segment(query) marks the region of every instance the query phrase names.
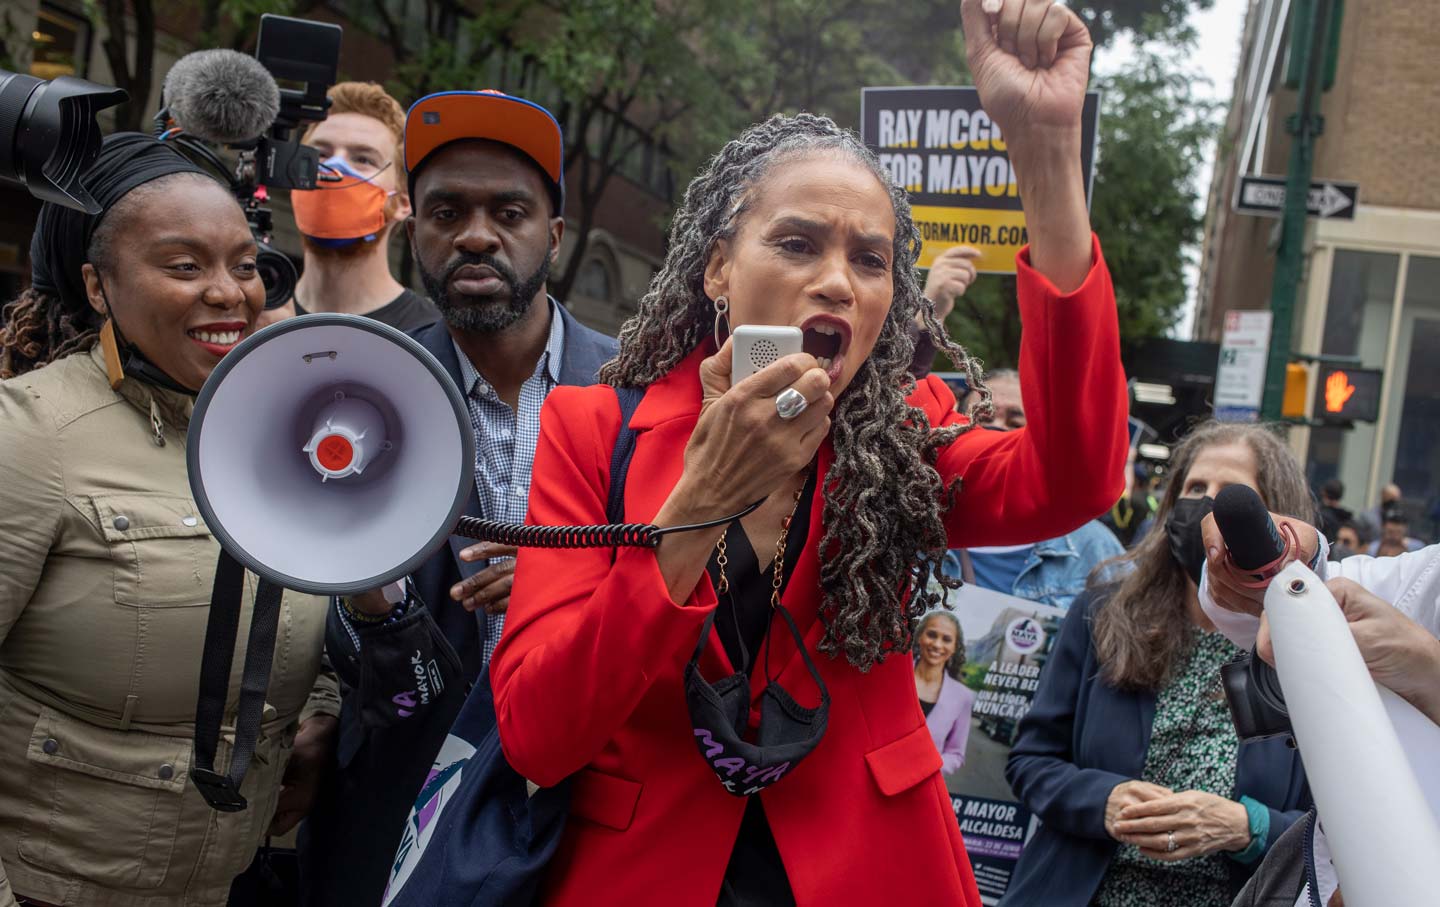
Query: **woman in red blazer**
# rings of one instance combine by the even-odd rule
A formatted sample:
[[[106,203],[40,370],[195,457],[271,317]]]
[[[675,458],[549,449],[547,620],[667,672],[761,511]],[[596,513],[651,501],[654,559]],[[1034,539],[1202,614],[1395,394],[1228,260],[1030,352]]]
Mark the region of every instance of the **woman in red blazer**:
[[[621,354],[600,373],[606,384],[647,388],[629,426],[638,432],[625,493],[626,520],[670,526],[705,522],[764,502],[741,521],[667,536],[657,549],[528,550],[518,561],[506,631],[490,665],[503,749],[517,771],[542,787],[572,778],[571,818],[542,888],[545,904],[673,907],[752,904],[981,904],[934,748],[915,694],[909,649],[911,623],[932,604],[919,563],[951,547],[1023,543],[1066,533],[1108,508],[1120,494],[1128,436],[1113,290],[1089,227],[1080,167],[1080,117],[1091,42],[1082,24],[1065,7],[1005,0],[996,15],[967,0],[962,5],[970,64],[986,110],[1004,132],[1024,203],[1032,245],[1019,255],[1018,290],[1024,330],[1020,366],[1029,427],[1012,433],[970,432],[945,384],[932,376],[906,392],[913,343],[904,328],[922,311],[934,337],[945,338],[915,278],[920,239],[904,191],[853,135],[816,116],[775,117],[727,145],[690,186],[673,226],[668,260],[621,337]],[[620,408],[611,387],[557,388],[545,404],[530,493],[530,520],[538,524],[603,524]],[[734,737],[764,743],[772,725],[802,729],[803,752],[758,777],[701,758],[724,749],[724,734],[707,722],[696,686],[720,681],[749,667],[749,697],[740,699]],[[711,338],[739,324],[796,325],[804,331],[806,349],[730,386],[731,344]],[[941,343],[974,380],[978,370],[957,346]],[[796,701],[777,705],[776,685]]]

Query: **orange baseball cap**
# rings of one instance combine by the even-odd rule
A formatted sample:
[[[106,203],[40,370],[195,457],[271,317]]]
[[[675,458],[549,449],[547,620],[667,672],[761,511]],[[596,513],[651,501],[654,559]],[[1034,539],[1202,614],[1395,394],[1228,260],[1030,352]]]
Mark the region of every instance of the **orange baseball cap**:
[[[547,109],[533,102],[492,89],[477,91],[446,91],[425,96],[413,104],[407,114],[403,140],[405,164],[413,197],[416,170],[428,156],[443,146],[458,140],[479,139],[494,141],[514,147],[534,161],[548,178],[557,212],[563,210],[564,196],[563,158],[564,150],[561,127]]]

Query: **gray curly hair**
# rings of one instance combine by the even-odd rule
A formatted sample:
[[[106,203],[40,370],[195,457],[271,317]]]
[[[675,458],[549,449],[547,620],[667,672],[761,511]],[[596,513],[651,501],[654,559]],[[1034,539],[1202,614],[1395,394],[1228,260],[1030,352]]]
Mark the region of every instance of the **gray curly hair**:
[[[643,387],[663,377],[712,333],[714,308],[703,287],[705,267],[717,243],[735,236],[754,199],[753,188],[780,162],[816,155],[842,155],[866,167],[889,193],[895,218],[892,305],[874,348],[836,404],[832,417],[833,462],[824,489],[820,617],[826,629],[819,650],[865,671],[895,651],[909,651],[914,620],[941,601],[953,584],[938,569],[947,545],[942,516],[954,504],[959,483],[946,487],[934,467],[939,452],[970,426],[932,429],[925,413],[905,402],[915,383],[908,373],[915,346],[907,327],[920,312],[931,336],[973,386],[983,388],[980,365],[948,337],[921,289],[915,265],[922,245],[905,192],[856,136],[823,116],[774,116],[725,145],[690,184],[672,226],[667,258],[632,318],[621,328],[619,355],[599,370],[600,381],[615,386]],[[926,572],[933,572],[941,591],[926,590]],[[976,408],[989,407],[989,393],[983,389]]]

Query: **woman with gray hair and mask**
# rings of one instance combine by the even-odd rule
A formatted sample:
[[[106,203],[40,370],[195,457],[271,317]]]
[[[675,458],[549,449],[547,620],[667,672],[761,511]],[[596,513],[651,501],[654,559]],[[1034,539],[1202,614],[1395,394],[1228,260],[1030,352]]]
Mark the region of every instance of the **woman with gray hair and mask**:
[[[1033,244],[1018,257],[1018,290],[1025,327],[1020,366],[1031,406],[1025,431],[973,433],[940,379],[908,380],[911,320],[922,313],[934,337],[945,337],[916,279],[919,233],[903,188],[855,136],[820,116],[773,117],[727,144],[693,181],[674,220],[667,260],[620,337],[620,351],[592,388],[558,388],[544,406],[530,498],[531,523],[605,523],[613,449],[624,427],[635,433],[624,498],[625,522],[714,526],[666,535],[657,549],[528,550],[519,558],[507,626],[491,665],[499,734],[509,764],[539,786],[570,779],[570,818],[541,888],[542,904],[588,905],[601,890],[607,902],[632,905],[855,904],[913,900],[978,907],[980,899],[918,700],[909,652],[914,621],[940,598],[926,591],[926,569],[951,546],[1029,542],[1070,531],[1114,502],[1127,449],[1126,403],[1113,292],[1090,229],[1080,168],[1080,118],[1091,42],[1080,20],[1062,5],[1005,0],[993,14],[966,0],[961,8],[971,69],[986,110],[1005,133]],[[742,325],[793,325],[803,330],[803,350],[733,383],[730,331]],[[643,389],[643,399],[622,427],[616,390]],[[975,379],[979,370],[960,348],[942,341],[953,362]],[[1075,472],[1116,480],[1076,484]]]

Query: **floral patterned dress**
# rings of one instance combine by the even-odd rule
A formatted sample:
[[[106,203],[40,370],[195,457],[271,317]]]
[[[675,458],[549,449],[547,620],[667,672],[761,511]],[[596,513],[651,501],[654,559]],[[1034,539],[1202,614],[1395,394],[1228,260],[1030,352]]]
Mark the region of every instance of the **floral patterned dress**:
[[[1238,742],[1219,680],[1220,666],[1236,657],[1240,651],[1219,632],[1197,632],[1190,653],[1169,684],[1158,694],[1151,736],[1141,779],[1176,791],[1199,790],[1234,799]],[[1092,903],[1098,907],[1228,907],[1232,900],[1228,885],[1228,858],[1219,853],[1168,863],[1147,859],[1135,845],[1121,844]]]

